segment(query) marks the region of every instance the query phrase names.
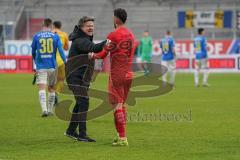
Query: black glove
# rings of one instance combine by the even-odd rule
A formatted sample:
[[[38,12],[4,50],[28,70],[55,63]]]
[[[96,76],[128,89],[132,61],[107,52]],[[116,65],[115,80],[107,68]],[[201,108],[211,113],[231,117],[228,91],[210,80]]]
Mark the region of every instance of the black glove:
[[[36,71],[34,71],[33,82],[32,80],[32,85],[35,85],[36,81],[37,75]]]

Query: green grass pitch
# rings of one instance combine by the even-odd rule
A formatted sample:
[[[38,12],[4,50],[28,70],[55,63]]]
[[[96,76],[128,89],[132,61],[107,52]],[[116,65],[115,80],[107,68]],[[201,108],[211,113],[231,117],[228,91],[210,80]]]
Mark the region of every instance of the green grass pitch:
[[[54,117],[44,119],[40,117],[41,110],[39,105],[37,88],[31,85],[32,75],[10,75],[0,74],[0,160],[65,160],[69,159],[90,160],[240,160],[240,74],[212,74],[209,78],[210,88],[195,88],[193,84],[193,74],[178,74],[176,77],[176,88],[168,94],[153,98],[137,99],[137,104],[133,107],[129,107],[129,115],[133,115],[139,113],[143,115],[161,112],[167,115],[172,113],[181,115],[188,114],[191,110],[191,119],[182,120],[167,119],[163,119],[144,121],[144,118],[138,121],[137,119],[129,121],[127,125],[127,131],[129,147],[112,147],[111,143],[115,134],[112,113],[109,113],[88,123],[88,132],[90,136],[96,138],[97,143],[84,143],[71,140],[67,138],[63,135],[68,123],[60,120]],[[93,85],[94,88],[105,89],[107,84],[107,75],[101,74],[97,79]],[[91,101],[91,107],[98,103],[93,98]],[[69,97],[62,96],[64,99]]]

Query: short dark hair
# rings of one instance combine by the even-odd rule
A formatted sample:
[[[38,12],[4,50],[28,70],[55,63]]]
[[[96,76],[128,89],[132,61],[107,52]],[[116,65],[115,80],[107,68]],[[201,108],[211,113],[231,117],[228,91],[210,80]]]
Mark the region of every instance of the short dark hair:
[[[198,30],[198,34],[200,34],[201,35],[204,30],[204,28],[199,28]]]
[[[81,18],[80,19],[78,23],[78,25],[80,28],[83,27],[86,22],[90,21],[94,22],[95,21],[94,17],[88,16],[84,16]]]
[[[114,10],[114,16],[121,20],[121,21],[124,25],[127,20],[127,14],[126,10],[121,8],[118,8]]]
[[[167,35],[171,35],[171,31],[169,30],[167,30],[166,33]]]
[[[54,21],[53,24],[54,27],[60,29],[61,29],[62,25],[61,21]]]
[[[50,27],[52,24],[52,20],[49,18],[45,18],[43,21],[43,26],[46,27]]]

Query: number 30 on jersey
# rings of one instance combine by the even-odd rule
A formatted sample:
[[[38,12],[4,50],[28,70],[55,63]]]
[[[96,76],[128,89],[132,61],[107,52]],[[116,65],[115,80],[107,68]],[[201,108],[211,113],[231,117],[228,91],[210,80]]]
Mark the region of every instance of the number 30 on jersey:
[[[48,39],[43,38],[42,37],[39,41],[41,45],[42,49],[41,47],[40,52],[42,54],[46,54],[49,53],[47,54],[53,53],[53,39],[51,38],[46,38]]]

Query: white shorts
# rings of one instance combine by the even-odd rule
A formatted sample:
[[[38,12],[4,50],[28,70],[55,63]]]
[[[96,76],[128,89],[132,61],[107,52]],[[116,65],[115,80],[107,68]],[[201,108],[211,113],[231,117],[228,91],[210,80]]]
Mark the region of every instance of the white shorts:
[[[167,67],[168,71],[171,70],[175,70],[176,69],[176,65],[175,60],[164,61],[162,60],[161,64],[166,67]]]
[[[43,70],[38,70],[37,72],[37,76],[36,83],[39,84],[45,84],[49,86],[53,86],[52,87],[56,84],[57,80],[57,70],[53,69],[41,69]]]
[[[196,58],[195,63],[195,68],[198,69],[208,69],[208,59],[206,58],[202,59],[197,60]]]

